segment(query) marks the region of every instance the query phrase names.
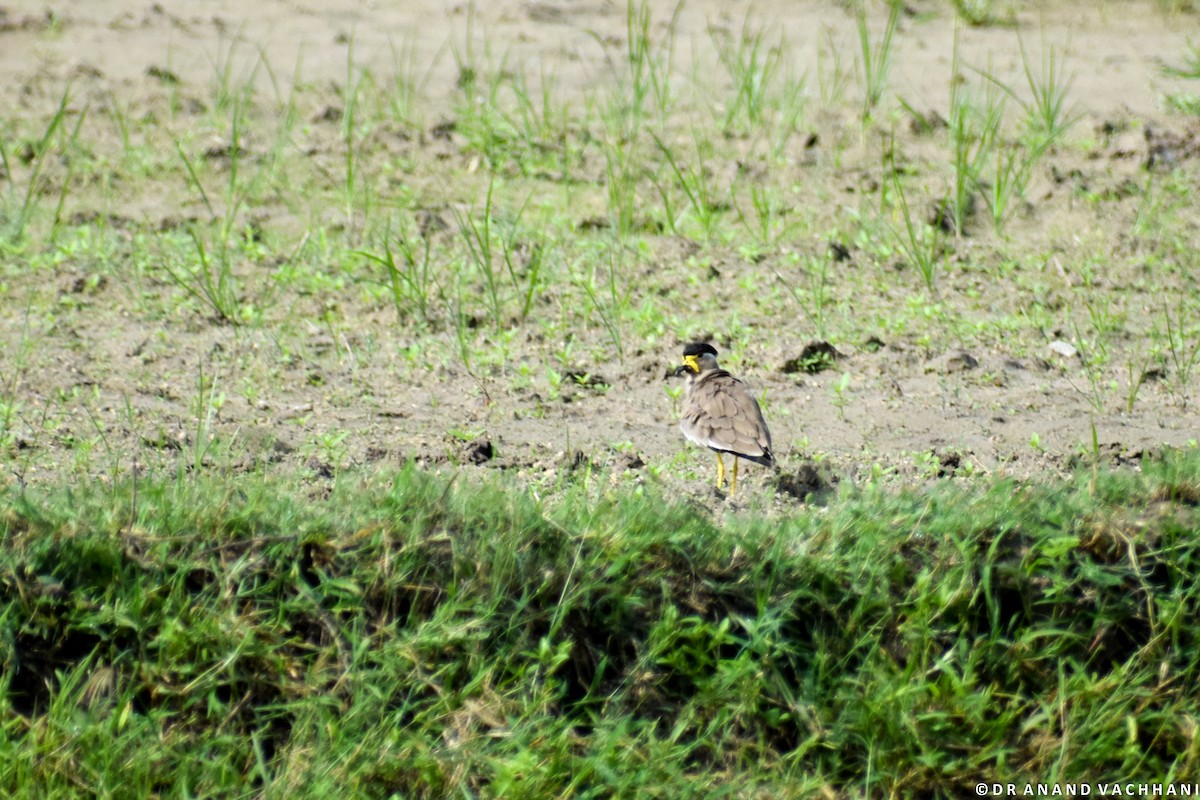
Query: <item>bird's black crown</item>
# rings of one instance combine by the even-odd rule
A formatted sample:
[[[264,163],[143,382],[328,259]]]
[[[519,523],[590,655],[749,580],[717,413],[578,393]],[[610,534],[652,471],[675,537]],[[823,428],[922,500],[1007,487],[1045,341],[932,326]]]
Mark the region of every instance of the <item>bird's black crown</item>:
[[[711,344],[704,342],[689,343],[684,349],[683,356],[698,356],[704,354],[710,354],[716,357],[717,351]]]

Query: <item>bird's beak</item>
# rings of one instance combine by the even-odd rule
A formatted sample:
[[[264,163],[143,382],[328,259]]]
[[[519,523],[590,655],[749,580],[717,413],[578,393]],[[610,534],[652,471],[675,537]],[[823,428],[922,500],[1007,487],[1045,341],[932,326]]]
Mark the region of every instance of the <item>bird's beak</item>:
[[[668,373],[668,377],[676,377],[687,374],[699,374],[700,370],[696,356],[688,355],[684,355],[682,365],[677,368],[673,371]]]

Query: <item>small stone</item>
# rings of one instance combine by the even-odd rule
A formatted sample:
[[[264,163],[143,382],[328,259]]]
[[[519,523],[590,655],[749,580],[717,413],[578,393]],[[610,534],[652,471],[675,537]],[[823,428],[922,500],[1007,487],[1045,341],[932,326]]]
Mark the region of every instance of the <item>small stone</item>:
[[[1063,340],[1055,340],[1048,345],[1050,351],[1055,354],[1068,358],[1072,358],[1078,355],[1078,350],[1071,344]]]

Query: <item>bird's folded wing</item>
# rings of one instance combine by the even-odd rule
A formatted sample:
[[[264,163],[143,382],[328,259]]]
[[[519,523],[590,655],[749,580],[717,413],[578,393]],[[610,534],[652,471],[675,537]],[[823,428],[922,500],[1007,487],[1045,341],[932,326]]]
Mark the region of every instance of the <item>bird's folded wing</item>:
[[[757,402],[739,381],[726,374],[696,383],[683,414],[684,431],[696,442],[711,448],[751,458],[769,456],[771,444],[770,437]]]

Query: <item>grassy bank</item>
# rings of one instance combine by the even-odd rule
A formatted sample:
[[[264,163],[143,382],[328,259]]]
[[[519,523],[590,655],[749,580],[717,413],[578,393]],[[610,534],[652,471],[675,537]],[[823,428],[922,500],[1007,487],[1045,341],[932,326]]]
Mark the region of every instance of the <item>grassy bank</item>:
[[[1149,780],[1194,777],[1200,748],[1197,651],[1200,459],[1176,454],[1133,471],[1086,473],[1073,482],[1041,487],[999,482],[900,494],[845,489],[826,506],[777,519],[732,517],[724,523],[660,497],[572,495],[548,508],[502,485],[460,485],[412,468],[384,484],[340,487],[321,500],[266,480],[239,487],[192,481],[3,497],[0,561],[0,794],[27,797],[278,797],[837,796],[962,795],[979,780],[1104,781],[1117,775]]]

